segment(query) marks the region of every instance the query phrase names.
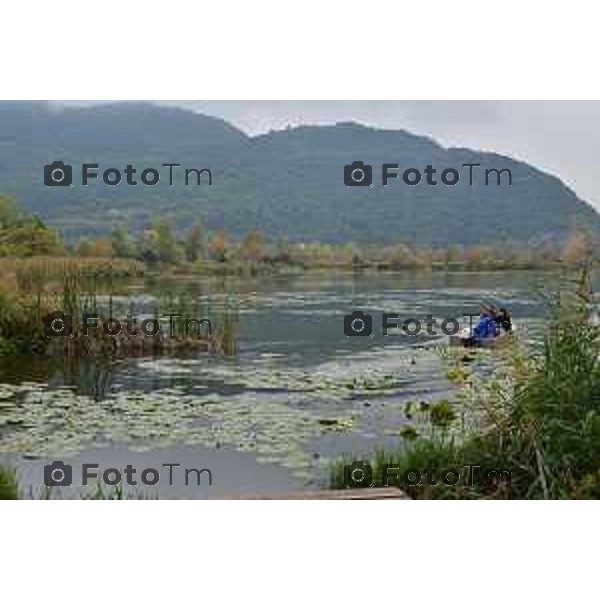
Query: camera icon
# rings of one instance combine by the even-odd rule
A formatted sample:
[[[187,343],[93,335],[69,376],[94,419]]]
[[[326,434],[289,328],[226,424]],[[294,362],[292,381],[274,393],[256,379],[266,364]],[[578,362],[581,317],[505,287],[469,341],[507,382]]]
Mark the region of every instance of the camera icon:
[[[61,311],[55,311],[43,317],[44,331],[45,337],[67,337],[71,335],[73,331],[73,320],[72,316],[66,314]]]
[[[72,485],[72,466],[68,465],[61,461],[55,461],[50,464],[44,466],[44,484],[49,487],[67,487]]]
[[[372,186],[372,166],[368,165],[361,161],[354,161],[353,163],[344,166],[344,182],[347,187],[362,186]]]
[[[373,487],[372,478],[373,480],[371,465],[362,461],[354,461],[352,464],[344,466],[344,484],[346,488],[362,488]]]
[[[44,166],[44,182],[47,187],[67,187],[72,186],[72,166],[68,165],[61,161],[55,161],[50,164]]]
[[[355,311],[350,314],[344,316],[344,332],[347,337],[364,336],[369,337],[373,335],[373,329],[372,316],[360,311]]]

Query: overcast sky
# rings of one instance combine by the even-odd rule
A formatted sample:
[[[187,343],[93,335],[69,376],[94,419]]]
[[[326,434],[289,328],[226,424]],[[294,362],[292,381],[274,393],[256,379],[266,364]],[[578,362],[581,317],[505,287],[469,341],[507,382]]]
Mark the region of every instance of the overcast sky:
[[[172,104],[224,118],[251,135],[298,124],[326,124],[352,120],[379,128],[402,129],[430,136],[445,146],[463,146],[478,150],[494,151],[526,161],[547,172],[557,175],[579,195],[600,210],[600,177],[597,164],[600,154],[600,102],[547,101],[336,101],[168,101],[161,104]]]

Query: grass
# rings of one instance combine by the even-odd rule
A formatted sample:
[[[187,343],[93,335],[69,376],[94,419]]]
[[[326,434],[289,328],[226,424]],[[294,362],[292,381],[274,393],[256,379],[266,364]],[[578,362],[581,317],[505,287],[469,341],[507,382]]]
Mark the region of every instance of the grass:
[[[499,498],[524,499],[600,498],[600,327],[591,322],[593,297],[587,284],[589,277],[585,274],[576,287],[561,293],[552,306],[553,317],[541,347],[518,355],[503,375],[489,376],[479,385],[471,375],[463,384],[471,389],[469,411],[476,411],[478,424],[475,428],[451,427],[449,421],[465,421],[465,415],[453,417],[448,407],[425,411],[428,428],[411,428],[412,434],[404,436],[404,444],[395,450],[376,450],[371,459],[374,486],[382,486],[382,464],[397,464],[401,473],[411,469],[423,470],[432,465],[438,471],[470,464],[481,465],[480,471],[505,469],[511,472],[510,486],[504,480],[482,481],[469,485],[444,486],[410,485],[403,481],[396,483],[413,498]],[[357,457],[347,456],[332,465],[330,488],[345,488],[344,465],[352,463]]]
[[[127,493],[121,484],[113,486],[102,486],[99,482],[93,490],[85,492],[81,492],[80,498],[84,500],[133,500],[153,499],[154,497],[134,490]],[[26,499],[19,486],[17,474],[15,469],[7,466],[0,465],[0,500],[13,500]],[[55,488],[43,486],[37,496],[33,495],[30,498],[45,500],[49,500],[57,498],[53,491],[61,488]]]
[[[138,261],[129,259],[91,258],[80,257],[76,258],[52,256],[41,256],[28,258],[0,258],[0,281],[9,282],[11,287],[22,293],[32,293],[52,290],[52,282],[60,282],[66,277],[84,280],[98,288],[104,288],[119,279],[143,276],[145,269],[144,264]]]
[[[6,466],[0,465],[0,500],[16,500],[20,498],[20,491],[16,471],[12,468]]]
[[[142,264],[135,261],[54,257],[36,257],[26,259],[6,258],[0,259],[0,354],[37,354],[44,353],[50,341],[43,332],[43,316],[59,309],[75,316],[91,308],[94,303],[94,294],[82,294],[83,289],[99,290],[112,289],[116,281],[142,272]]]
[[[98,308],[98,294],[109,294],[111,307],[113,293],[123,291],[129,278],[143,274],[143,264],[136,261],[121,259],[112,260],[88,258],[71,259],[55,257],[24,259],[0,259],[0,355],[33,355],[38,354],[93,355],[114,352],[117,344],[119,355],[143,356],[150,354],[167,354],[177,351],[209,351],[229,356],[236,353],[235,338],[237,319],[235,312],[229,308],[219,311],[213,336],[209,338],[203,328],[199,336],[192,330],[188,336],[182,332],[174,338],[162,333],[152,338],[141,335],[128,336],[124,333],[114,338],[103,335],[101,328],[92,329],[90,336],[82,336],[76,327],[72,337],[49,338],[44,331],[44,317],[56,311],[71,315],[74,323],[81,323],[83,313],[102,313]],[[177,324],[181,325],[188,319],[206,317],[209,306],[200,306],[196,296],[183,295],[158,299],[157,309],[160,313],[173,312],[183,315]]]
[[[98,483],[93,491],[81,493],[81,499],[86,500],[139,500],[158,499],[158,495],[151,496],[137,490],[133,490],[126,491],[121,483],[113,486],[103,486],[102,484]]]

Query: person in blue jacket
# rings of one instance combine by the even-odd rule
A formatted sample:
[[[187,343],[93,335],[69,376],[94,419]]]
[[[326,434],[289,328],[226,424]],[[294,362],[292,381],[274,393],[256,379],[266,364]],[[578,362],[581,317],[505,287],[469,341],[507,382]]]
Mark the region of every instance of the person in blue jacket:
[[[499,334],[499,328],[496,311],[492,307],[485,304],[480,305],[480,318],[478,323],[473,329],[472,335],[468,338],[464,340],[463,345],[466,347],[473,347],[478,345],[484,338],[495,337]]]
[[[499,333],[498,321],[496,312],[492,307],[485,305],[481,305],[480,312],[480,319],[478,324],[473,328],[473,336],[475,340],[480,340],[489,337],[496,337]]]

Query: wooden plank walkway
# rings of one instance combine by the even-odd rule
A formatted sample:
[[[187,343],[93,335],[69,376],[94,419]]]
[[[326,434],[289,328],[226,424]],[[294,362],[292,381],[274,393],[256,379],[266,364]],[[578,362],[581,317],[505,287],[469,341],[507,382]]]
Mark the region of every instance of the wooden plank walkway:
[[[383,488],[370,488],[338,490],[312,491],[302,491],[278,494],[253,494],[234,496],[225,496],[220,499],[264,500],[409,500],[410,498],[403,492],[399,489],[394,487],[385,487]]]

